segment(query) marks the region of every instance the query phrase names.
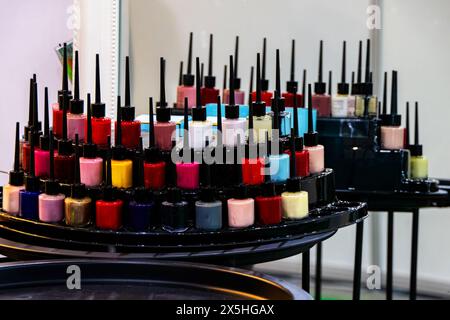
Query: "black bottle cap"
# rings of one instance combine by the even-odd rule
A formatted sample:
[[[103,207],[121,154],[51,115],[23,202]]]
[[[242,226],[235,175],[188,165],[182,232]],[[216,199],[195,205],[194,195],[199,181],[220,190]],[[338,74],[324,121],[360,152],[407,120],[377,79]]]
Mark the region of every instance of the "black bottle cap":
[[[150,135],[149,144],[149,148],[145,150],[144,154],[145,160],[145,162],[150,163],[157,163],[161,162],[162,156],[160,150],[155,147],[154,121],[153,118],[154,114],[153,113],[153,98],[149,98],[149,127]]]
[[[240,90],[241,88],[241,80],[238,76],[239,55],[239,36],[236,36],[235,50],[234,59],[234,77],[233,75],[234,81],[233,79],[234,85],[234,89],[236,90]]]
[[[85,198],[87,193],[86,191],[86,187],[85,185],[81,183],[80,178],[80,160],[79,162],[80,155],[78,134],[76,134],[75,139],[75,180],[74,184],[71,185],[71,198],[76,199],[81,199]]]
[[[276,188],[274,183],[272,182],[268,182],[264,184],[263,183],[262,188],[261,195],[264,197],[273,197],[277,196]]]
[[[301,192],[302,190],[302,185],[301,187],[302,181],[300,177],[294,177],[296,178],[291,178],[287,180],[287,183],[286,188],[287,192],[294,193]]]
[[[216,201],[216,190],[213,188],[209,186],[205,186],[207,187],[202,187],[200,191],[200,200],[203,202],[210,203]]]
[[[244,200],[249,198],[249,190],[247,186],[243,184],[241,184],[235,188],[234,193],[234,198],[238,200]]]
[[[117,118],[117,140],[116,140],[114,148],[112,150],[112,158],[115,160],[119,161],[126,160],[127,158],[128,152],[126,148],[122,145],[122,116],[123,112],[120,110],[121,100],[121,96],[117,96],[117,107],[118,111]]]
[[[122,119],[124,121],[134,121],[135,119],[135,108],[133,107],[129,107],[125,106],[121,108],[120,107]]]
[[[252,96],[254,84],[254,67],[252,66],[251,68],[249,86],[249,92],[248,97],[249,97],[248,101],[248,105],[250,108],[253,102]]]
[[[171,121],[171,109],[158,107],[156,110],[156,116],[157,122],[163,123],[167,123]]]
[[[363,94],[366,96],[372,96],[373,94],[373,89],[372,74],[370,70],[371,54],[371,43],[370,39],[367,40],[366,59],[365,79],[365,83],[362,86]]]
[[[405,144],[409,149],[410,143],[410,110],[409,108],[410,106],[408,101],[406,104],[406,144]]]
[[[278,48],[276,51],[276,90],[274,96],[272,100],[272,107],[275,103],[276,104],[278,109],[278,113],[285,111],[285,99],[281,97],[281,79],[280,58],[280,53]],[[273,112],[273,107],[272,110]]]
[[[32,140],[34,144],[34,146],[39,146],[40,142],[40,137],[42,134],[42,132],[40,132],[41,128],[41,124],[38,120],[38,87],[36,82],[34,82],[33,85],[33,126],[29,128],[29,135],[27,140],[31,143]]]
[[[227,119],[238,119],[239,117],[239,113],[240,109],[239,105],[235,105],[235,76],[234,61],[233,56],[230,56],[230,88],[229,103],[225,108],[225,115]]]
[[[260,84],[261,88],[261,92],[262,90],[263,92],[268,91],[269,87],[269,81],[270,80],[266,79],[266,60],[267,44],[267,40],[268,39],[264,38],[263,43],[262,63],[262,68]]]
[[[207,120],[207,110],[202,105],[201,98],[201,94],[200,73],[200,61],[198,57],[196,59],[196,101],[197,105],[195,106],[197,107],[192,109],[192,117],[193,121],[196,121],[203,122]]]
[[[63,106],[63,126],[62,139],[58,141],[58,154],[63,156],[67,156],[72,155],[73,151],[73,148],[72,141],[67,138],[67,114],[68,102],[70,102],[66,99],[64,99],[65,104]]]
[[[150,201],[152,197],[152,193],[144,187],[138,187],[134,189],[133,196],[134,200],[138,203],[146,203]]]
[[[33,78],[30,78],[29,98],[29,116],[27,126],[24,127],[24,140],[28,142],[30,129],[33,125],[34,105],[34,82]]]
[[[223,94],[227,88],[227,79],[228,79],[227,75],[228,67],[226,63],[224,67],[223,80]]]
[[[362,41],[359,41],[358,59],[357,76],[356,82],[352,84],[352,95],[360,95],[364,93],[364,90],[362,82]]]
[[[179,77],[179,81],[178,86],[182,86],[183,84],[183,70],[184,64],[182,60],[180,63]]]
[[[180,203],[182,200],[182,192],[180,189],[176,188],[169,188],[167,194],[167,201],[170,203]]]
[[[308,86],[309,105],[308,112],[308,131],[304,136],[304,142],[305,146],[309,147],[313,147],[318,145],[319,143],[319,138],[318,133],[314,131],[313,120],[313,116],[312,95],[312,91],[310,83]]]
[[[92,114],[91,96],[89,93],[87,96],[87,106],[88,110],[87,115],[87,140],[85,144],[83,146],[83,157],[89,159],[95,159],[97,156],[97,145],[93,143],[92,138]]]
[[[54,139],[52,130],[50,130],[49,137],[49,153],[50,171],[50,175],[49,179],[45,181],[45,194],[50,195],[58,195],[60,192],[60,184],[56,181],[54,179]]]
[[[99,54],[96,54],[96,84],[95,101],[92,105],[91,109],[92,115],[92,117],[97,118],[104,118],[106,114],[106,107],[105,103],[101,102],[101,86],[100,67]]]
[[[296,137],[294,138],[295,142],[295,151],[298,152],[302,152],[304,149],[304,139],[301,137]]]
[[[348,95],[349,93],[349,85],[346,81],[346,41],[343,42],[343,47],[342,66],[341,83],[338,84],[338,94],[343,95]]]
[[[135,109],[131,104],[131,92],[130,71],[130,59],[128,55],[126,58],[126,68],[125,73],[126,77],[125,82],[125,104],[122,108],[118,107],[121,111],[121,120],[124,121],[134,121],[135,119]]]
[[[44,109],[44,133],[40,138],[39,143],[40,149],[44,151],[48,151],[49,149],[49,104],[48,89],[49,88],[45,87]]]
[[[160,60],[160,99],[159,106],[156,110],[156,114],[157,122],[165,123],[170,122],[171,118],[171,109],[167,108],[166,94],[165,83],[165,78],[166,62],[162,57]]]
[[[189,87],[190,87],[194,86],[195,78],[195,77],[192,73],[192,56],[193,38],[193,34],[191,31],[190,35],[189,46],[188,61],[187,72],[184,76],[183,74],[183,85]]]
[[[295,79],[295,40],[292,40],[291,62],[290,79],[291,80],[287,82],[287,92],[292,94],[296,94],[298,90],[298,83]]]
[[[208,70],[208,74],[204,79],[204,83],[206,88],[215,88],[216,84],[216,78],[213,74],[213,43],[214,39],[213,38],[213,34],[210,34],[209,53]]]
[[[40,180],[39,178],[35,176],[35,141],[32,139],[30,139],[30,162],[29,173],[26,175],[25,180],[25,185],[26,191],[31,192],[39,192],[40,188]],[[31,132],[33,132],[33,128]]]
[[[416,112],[415,119],[415,137],[414,144],[409,146],[409,150],[410,150],[412,156],[418,157],[419,156],[423,156],[423,147],[419,142],[419,105],[417,101],[415,104],[415,114]]]
[[[70,113],[73,114],[83,114],[84,112],[84,100],[80,100],[79,79],[79,64],[78,51],[75,51],[75,67],[74,74],[75,78],[74,83],[74,99],[70,101]]]
[[[68,44],[64,43],[63,48],[63,58],[62,65],[63,63],[62,80],[62,89],[58,91],[58,98],[59,108],[61,111],[64,104],[63,97],[67,97],[69,101],[72,99],[72,94],[70,90],[69,91],[68,70],[68,60],[67,45]]]
[[[315,83],[314,90],[315,94],[321,95],[326,93],[326,84],[327,83],[323,82],[323,42],[321,39],[320,44],[319,63],[319,69],[318,78],[318,82]]]
[[[22,186],[24,183],[24,173],[20,168],[19,160],[20,158],[20,144],[19,139],[20,129],[20,125],[17,121],[16,126],[15,147],[14,162],[14,166],[13,170],[9,173],[9,184],[12,186]]]
[[[256,101],[252,104],[253,110],[253,115],[256,117],[264,117],[266,114],[266,106],[265,102],[262,101],[262,92],[261,71],[261,58],[259,52],[257,55],[257,61],[256,82]]]
[[[382,126],[401,126],[402,118],[397,112],[398,108],[398,92],[397,71],[393,71],[392,77],[392,81],[391,106],[391,113],[389,114],[384,114],[380,117],[382,121]]]
[[[113,202],[116,198],[116,194],[117,190],[112,185],[112,166],[111,161],[112,157],[111,142],[111,137],[108,137],[108,147],[106,165],[106,185],[103,191],[103,200],[109,202]]]

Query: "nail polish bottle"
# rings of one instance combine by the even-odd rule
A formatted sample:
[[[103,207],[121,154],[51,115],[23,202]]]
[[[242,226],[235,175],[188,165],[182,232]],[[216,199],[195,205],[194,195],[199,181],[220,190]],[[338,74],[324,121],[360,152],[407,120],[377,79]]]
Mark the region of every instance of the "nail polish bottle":
[[[24,172],[20,169],[19,162],[19,150],[20,148],[19,143],[19,138],[20,124],[16,123],[15,147],[14,168],[9,174],[9,184],[5,185],[3,189],[2,209],[7,213],[14,216],[18,215],[20,210],[20,206],[19,195],[21,191],[25,189],[24,182]]]
[[[356,96],[355,97],[355,116],[358,117],[363,117],[364,115],[365,105],[365,101],[364,90],[365,92],[364,84],[362,81],[362,46],[363,44],[361,40],[359,43],[358,61],[357,82],[354,86],[352,90],[352,95]]]
[[[152,196],[150,192],[146,189],[144,179],[144,160],[142,156],[138,161],[139,175],[139,179],[136,187],[133,192],[133,196],[131,200],[128,204],[128,215],[127,227],[136,232],[143,232],[149,229],[151,222],[151,218],[154,213],[155,208],[155,204],[152,200]]]
[[[118,231],[122,226],[122,221],[123,201],[117,198],[116,194],[117,190],[113,187],[112,182],[112,178],[114,174],[112,170],[111,148],[108,148],[107,164],[106,185],[103,192],[103,199],[96,202],[96,226],[98,229],[105,230]]]
[[[189,206],[188,202],[182,200],[182,193],[180,189],[176,188],[172,188],[168,190],[167,196],[167,200],[161,204],[161,217],[162,227],[166,232],[181,233],[187,231],[189,227],[188,221],[189,219]]]
[[[135,107],[131,106],[131,95],[130,76],[130,72],[129,57],[126,57],[126,64],[125,97],[125,106],[120,108],[121,112],[121,119],[122,141],[122,145],[127,149],[131,149],[135,150],[139,148],[139,139],[141,136],[141,123],[135,119]],[[118,125],[116,120],[116,140],[117,138],[117,125]]]
[[[282,219],[282,197],[276,193],[275,183],[270,182],[263,184],[262,189],[261,196],[256,197],[256,210],[259,223],[263,225],[273,225],[281,223]]]
[[[204,79],[205,86],[201,88],[201,95],[202,103],[205,105],[211,104],[216,102],[217,98],[220,94],[220,90],[216,88],[216,78],[213,74],[213,36],[211,33],[210,38],[209,51],[208,74]]]
[[[45,109],[44,113],[45,117],[44,122],[44,132],[39,141],[39,149],[35,150],[35,175],[42,179],[47,179],[50,174],[50,163],[49,158],[50,160],[49,147],[49,106],[48,89],[46,86],[45,91]]]
[[[393,71],[392,80],[391,108],[391,114],[385,114],[381,116],[382,121],[381,128],[381,148],[388,150],[396,150],[404,148],[404,139],[405,131],[403,127],[401,127],[401,115],[397,115],[397,71]]]
[[[77,133],[75,136],[75,153],[76,157],[75,166],[75,182],[71,186],[71,196],[65,199],[65,221],[66,225],[76,227],[82,227],[87,225],[90,223],[92,212],[92,199],[87,196],[86,186],[80,180],[80,160],[79,141]]]
[[[266,79],[266,56],[267,44],[267,40],[268,39],[264,38],[263,43],[262,67],[262,74],[260,70],[260,81],[259,79],[260,85],[260,91],[261,89],[259,100],[258,97],[258,93],[256,92],[255,91],[252,95],[252,99],[255,101],[260,102],[264,102],[267,107],[271,106],[273,96],[272,92],[269,92],[269,80]]]
[[[185,101],[184,122],[184,140],[182,154],[183,152],[183,162],[176,164],[177,182],[177,187],[184,190],[196,190],[199,188],[200,180],[200,164],[193,161],[194,155],[194,150],[190,148],[190,131],[188,117],[189,108],[189,104],[186,97]]]
[[[291,66],[290,75],[290,81],[287,82],[287,89],[285,93],[284,92],[282,96],[285,100],[285,106],[289,108],[293,108],[294,106],[294,95],[297,95],[296,99],[298,104],[297,107],[299,107],[302,105],[302,101],[303,97],[301,94],[298,94],[298,83],[295,79],[295,40],[292,40]]]
[[[416,111],[415,120],[415,140],[414,144],[408,147],[411,153],[410,163],[411,171],[411,179],[428,179],[428,159],[423,156],[423,146],[419,142],[419,119],[418,102],[416,102],[415,107],[415,113]]]
[[[45,192],[39,196],[39,220],[46,223],[57,223],[61,222],[64,218],[64,205],[65,195],[61,193],[60,184],[55,180],[54,169],[54,139],[52,130],[50,130],[49,140],[50,162],[50,175],[49,179],[45,181]],[[66,103],[68,102],[66,99]],[[72,164],[74,165],[74,161]]]
[[[317,109],[319,117],[330,117],[331,113],[331,97],[326,94],[326,84],[323,80],[323,42],[321,39],[320,43],[319,66],[319,74],[318,81],[314,87],[314,94],[312,97],[313,100],[312,103],[315,109]]]
[[[155,135],[157,134],[153,118],[153,98],[150,98],[149,104],[150,126],[150,141],[149,148],[145,150],[145,156],[144,169],[143,173],[144,177],[145,188],[153,190],[159,190],[165,187],[166,181],[165,182],[166,174],[166,163],[162,160],[162,156],[160,150],[156,147],[155,142]]]
[[[279,100],[278,99],[274,99],[272,107],[274,111],[273,125],[272,136],[272,142],[270,150],[270,156],[268,157],[270,169],[270,181],[276,183],[281,182],[285,182],[289,179],[290,173],[290,166],[289,168],[290,158],[288,154],[282,153],[282,149],[280,141],[279,119],[278,106],[277,104]],[[275,94],[278,96],[278,93]]]
[[[166,61],[161,57],[160,92],[160,101],[159,106],[156,111],[156,119],[157,121],[154,125],[155,146],[160,150],[165,151],[172,151],[172,142],[175,138],[176,127],[176,123],[171,121],[171,110],[167,106],[165,84],[165,71]]]
[[[319,137],[318,133],[314,131],[313,120],[313,99],[311,99],[311,85],[308,85],[309,97],[308,123],[308,132],[304,136],[305,150],[307,150],[309,154],[309,168],[311,174],[317,174],[322,172],[325,170],[324,159],[324,146],[319,145]]]
[[[116,137],[115,146],[112,151],[112,158],[111,162],[112,168],[112,183],[113,187],[121,189],[127,189],[133,187],[133,164],[132,160],[128,159],[128,153],[126,148],[123,144],[123,136],[125,133],[121,131],[124,127],[122,124],[122,117],[123,113],[120,107],[122,97],[118,96],[117,101],[118,114],[117,115]]]
[[[333,97],[333,73],[330,69],[329,73],[328,82],[328,95],[331,97]]]
[[[308,217],[309,213],[309,197],[308,193],[302,190],[301,184],[302,180],[298,177],[295,176],[297,171],[295,158],[291,157],[290,166],[291,178],[287,182],[286,191],[281,195],[282,199],[282,205],[283,217],[287,219],[302,219]],[[294,138],[291,141],[291,154],[295,153],[295,149]],[[311,86],[309,85],[310,89],[309,92],[311,96]],[[291,133],[294,135],[294,132]]]
[[[294,139],[295,147],[296,169],[297,170],[296,175],[298,177],[307,177],[310,175],[309,164],[309,152],[304,149],[304,138],[299,136],[298,108],[294,107],[294,136],[291,137],[291,139]],[[290,151],[286,152],[290,155]],[[296,99],[294,96],[294,100]]]
[[[91,104],[91,96],[89,93],[87,96],[87,105],[88,109],[87,120],[87,129],[86,142],[83,146],[83,157],[79,158],[80,174],[80,182],[88,187],[97,187],[101,185],[103,181],[103,159],[98,156],[97,145],[93,141],[93,124],[91,114],[91,110],[94,108]]]
[[[67,127],[67,110],[69,101],[65,99],[63,107],[63,124],[62,139],[58,140],[58,152],[54,158],[54,171],[55,179],[62,183],[66,183],[70,184],[73,183],[74,179],[75,157],[73,151],[72,140],[68,139],[67,134],[68,134]]]
[[[343,51],[342,70],[342,74],[341,83],[338,84],[338,90],[337,95],[333,97],[332,102],[332,117],[339,118],[343,118],[347,117],[349,113],[348,109],[349,99],[349,85],[346,81],[346,40],[343,43]]]
[[[100,65],[99,56],[97,53],[96,58],[96,88],[95,101],[91,107],[91,112],[92,120],[91,118],[92,130],[92,144],[96,144],[98,148],[103,149],[107,149],[107,140],[110,135],[111,137],[111,126],[112,122],[110,118],[106,117],[106,107],[105,103],[101,102],[101,88],[100,69]]]
[[[280,62],[280,56],[279,51],[277,48],[276,55],[276,90],[274,93],[274,97],[272,100],[272,108],[270,115],[274,118],[274,109],[273,107],[276,103],[278,112],[278,120],[279,136],[284,137],[288,136],[291,130],[291,117],[290,113],[285,111],[285,99],[280,96],[281,92],[281,85]]]
[[[261,66],[260,55],[258,52],[257,56],[256,89],[256,96],[252,99],[256,102],[253,103],[253,115],[254,135],[256,143],[263,143],[265,140],[266,133],[268,133],[270,138],[272,135],[272,117],[266,114],[266,103],[262,99],[262,95]]]
[[[366,116],[373,117],[377,116],[377,112],[378,98],[373,95],[373,85],[372,74],[370,70],[371,43],[369,38],[367,41],[366,56],[366,67],[365,82],[363,86],[365,99],[365,109],[364,111]]]
[[[28,124],[24,128],[24,133],[23,137],[20,141],[20,167],[24,170],[28,170],[29,166],[29,152],[25,153],[26,149],[30,150],[29,140],[29,136],[30,128],[33,127],[34,105],[34,81],[32,77],[30,80],[29,107],[29,113]],[[24,160],[25,157],[25,162]]]
[[[254,106],[250,105],[249,112],[249,132],[248,143],[246,146],[246,151],[245,158],[242,162],[242,181],[245,185],[252,186],[256,186],[260,185],[264,183],[265,179],[264,171],[265,163],[264,159],[258,154],[258,144],[255,143],[254,130],[254,124],[253,107]]]
[[[63,135],[63,107],[66,103],[72,99],[72,93],[69,89],[68,78],[68,62],[69,64],[68,58],[67,45],[68,44],[64,43],[63,54],[63,60],[62,65],[63,63],[62,82],[62,89],[58,91],[58,102],[52,106],[52,114],[54,135],[57,139],[61,139]]]
[[[39,206],[38,201],[40,194],[40,180],[35,174],[35,156],[34,139],[30,139],[31,148],[30,159],[30,166],[29,173],[25,177],[25,189],[20,191],[19,195],[20,207],[20,211],[19,215],[24,219],[37,220],[39,219]],[[33,131],[34,129],[30,130],[30,136]]]
[[[70,102],[70,111],[67,115],[67,123],[68,137],[70,140],[74,140],[76,134],[78,134],[80,142],[84,142],[86,127],[86,117],[84,114],[84,100],[80,100],[79,85],[79,66],[78,51],[75,51],[75,69],[74,92],[74,98]]]
[[[207,120],[207,110],[202,105],[201,99],[200,88],[197,88],[197,98],[196,97],[197,104],[195,108],[192,108],[192,121],[189,132],[190,136],[190,147],[194,150],[200,150],[204,148],[207,139],[211,140],[213,135],[212,134],[212,123]],[[200,83],[200,62],[198,57],[196,60],[196,73],[197,87],[199,87]]]
[[[228,222],[230,228],[247,228],[254,225],[255,221],[255,203],[254,199],[248,197],[248,189],[245,185],[241,185],[236,187],[234,197],[228,200]]]
[[[205,172],[206,178],[205,185],[201,188],[200,195],[200,200],[195,203],[196,212],[196,216],[195,223],[197,229],[202,230],[213,231],[222,229],[222,202],[217,199],[215,191],[216,191],[211,185],[211,166],[206,164],[205,167]]]
[[[195,81],[195,77],[192,73],[192,54],[193,38],[193,34],[191,31],[190,36],[189,47],[188,62],[187,69],[187,73],[183,75],[183,85],[177,88],[177,107],[181,109],[183,108],[185,98],[188,98],[189,106],[190,109],[196,106],[197,102],[196,101],[197,96],[196,95],[196,89],[194,85]]]
[[[223,142],[226,147],[233,147],[237,145],[237,136],[239,135],[241,138],[240,144],[245,144],[245,133],[247,124],[247,120],[239,118],[240,110],[239,104],[235,103],[234,86],[236,82],[234,78],[234,65],[233,58],[234,57],[230,56],[230,91],[229,104],[226,105],[225,110],[225,118],[222,123],[223,135]]]
[[[236,105],[244,105],[245,103],[245,92],[241,90],[241,80],[238,76],[238,72],[239,50],[239,36],[237,36],[236,39],[235,49],[234,62],[234,68],[233,73],[230,69],[230,78],[234,78],[233,90],[234,92],[234,100]],[[225,90],[223,99],[225,104],[231,104],[231,87],[230,85],[230,90]]]
[[[38,119],[38,86],[36,82],[33,82],[32,98],[33,112],[33,126],[28,129],[28,137],[27,142],[22,145],[22,164],[24,172],[28,174],[30,166],[31,146],[31,141],[33,138],[34,142],[35,150],[39,150],[40,137],[42,134],[41,129],[41,125]]]

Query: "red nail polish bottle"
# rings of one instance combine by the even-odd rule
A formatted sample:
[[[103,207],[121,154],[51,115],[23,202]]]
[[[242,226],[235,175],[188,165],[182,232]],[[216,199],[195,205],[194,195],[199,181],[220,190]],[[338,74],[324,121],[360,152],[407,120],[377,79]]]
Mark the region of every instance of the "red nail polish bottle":
[[[217,98],[220,94],[220,91],[216,87],[216,77],[213,76],[213,36],[211,33],[210,37],[209,58],[208,71],[208,75],[204,78],[205,86],[201,90],[202,103],[205,105],[215,103],[217,102]]]
[[[31,140],[34,139],[34,146],[39,146],[39,142],[42,132],[40,132],[42,125],[39,121],[38,116],[38,101],[37,84],[35,80],[32,80],[31,85],[31,92],[30,99],[32,115],[31,127],[26,127],[25,132],[27,135],[25,140],[22,146],[22,168],[26,174],[29,172],[30,165],[31,151]],[[40,150],[37,147],[36,150]]]
[[[116,189],[112,187],[112,181],[111,158],[111,152],[110,147],[108,152],[107,167],[107,181],[106,186],[103,193],[103,199],[96,202],[96,227],[103,230],[107,230],[118,231],[122,226],[122,219],[123,201],[116,198]]]
[[[44,127],[44,131],[43,135],[39,138],[39,148],[35,152],[35,175],[42,179],[47,179],[50,175],[50,154],[49,145],[50,141],[49,130],[49,106],[48,93],[48,89],[46,86],[45,91],[45,110],[44,114],[45,116]]]
[[[285,106],[289,108],[295,107],[294,106],[294,96],[296,96],[297,102],[297,107],[300,107],[302,104],[303,95],[297,93],[298,86],[298,82],[296,81],[295,80],[295,40],[292,40],[292,45],[291,68],[291,74],[290,81],[287,82],[287,92],[283,93],[282,96],[285,100]]]
[[[150,98],[149,106],[150,112],[149,111],[150,119],[150,143],[149,148],[145,150],[144,173],[144,178],[145,188],[153,190],[159,190],[165,187],[166,167],[166,163],[162,159],[161,152],[155,146],[154,116],[153,107],[153,98]]]
[[[135,108],[131,106],[131,97],[130,78],[129,57],[126,57],[126,77],[125,100],[125,106],[121,108],[121,112],[122,120],[121,124],[122,128],[122,145],[126,148],[135,150],[139,148],[141,133],[141,123],[135,120]],[[116,129],[117,127],[117,121],[116,123]]]
[[[266,38],[264,38],[262,63],[262,67],[261,88],[261,101],[265,103],[267,107],[271,107],[272,103],[273,95],[273,93],[268,91],[269,89],[269,80],[266,79],[266,50],[267,42]],[[257,101],[257,93],[253,91],[252,95],[252,99],[253,101]]]
[[[253,111],[253,106],[250,106],[249,111],[249,139],[248,143],[246,147],[246,158],[242,162],[242,179],[244,184],[250,186],[259,185],[263,184],[265,180],[264,171],[264,160],[258,157],[258,149],[257,145],[254,140]]]
[[[95,103],[93,103],[91,108],[92,116],[92,143],[96,145],[101,149],[106,149],[108,137],[111,136],[111,124],[112,122],[110,118],[105,117],[106,113],[105,109],[106,109],[105,103],[101,102],[101,93],[100,70],[99,56],[97,53],[96,58],[96,94]]]
[[[182,85],[177,88],[177,108],[183,109],[183,106],[185,98],[188,98],[189,106],[190,109],[196,106],[196,98],[197,100],[196,94],[195,81],[195,77],[192,73],[192,61],[193,33],[191,32],[190,34],[189,49],[187,69],[187,73],[183,75],[182,80],[183,78]]]
[[[262,195],[257,197],[256,196],[256,201],[257,215],[259,223],[266,225],[270,225],[279,224],[282,220],[282,199],[280,195],[277,195],[274,183],[269,183],[263,184],[262,191]]]
[[[53,124],[54,136],[58,139],[62,139],[63,123],[63,107],[65,103],[65,100],[72,101],[72,94],[69,89],[68,82],[68,68],[67,66],[69,62],[67,52],[67,45],[68,44],[64,43],[63,54],[63,67],[62,86],[62,90],[58,91],[58,103],[53,106],[52,110],[53,120]]]

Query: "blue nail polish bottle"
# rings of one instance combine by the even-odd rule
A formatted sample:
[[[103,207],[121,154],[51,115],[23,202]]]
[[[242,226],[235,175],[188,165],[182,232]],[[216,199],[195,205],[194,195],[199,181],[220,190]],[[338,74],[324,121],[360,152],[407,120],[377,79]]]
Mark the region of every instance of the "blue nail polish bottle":
[[[144,171],[143,166],[144,160],[142,155],[138,160],[138,175],[139,179],[138,186],[134,191],[132,200],[128,203],[128,220],[127,227],[137,232],[142,232],[146,231],[150,228],[152,215],[154,214],[155,206],[151,192],[145,188],[144,179]]]
[[[280,138],[280,132],[279,127],[280,121],[278,109],[278,99],[275,97],[272,107],[274,111],[273,125],[272,136],[272,146],[269,158],[270,174],[270,181],[276,183],[285,182],[289,179],[290,175],[290,159],[289,155],[283,153],[281,149]],[[273,146],[278,147],[274,150]]]
[[[35,220],[39,220],[39,206],[40,186],[40,179],[35,176],[35,147],[36,135],[38,135],[34,128],[29,133],[30,137],[29,139],[31,147],[30,158],[30,167],[29,174],[25,178],[25,190],[20,191],[19,197],[20,209],[20,216],[25,219]]]

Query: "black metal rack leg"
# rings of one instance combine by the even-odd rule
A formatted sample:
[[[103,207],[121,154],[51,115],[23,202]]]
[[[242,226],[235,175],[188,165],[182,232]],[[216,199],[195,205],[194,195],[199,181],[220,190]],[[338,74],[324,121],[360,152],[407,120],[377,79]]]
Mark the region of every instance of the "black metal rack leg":
[[[361,286],[361,277],[362,259],[363,237],[364,225],[364,221],[362,221],[357,224],[356,228],[355,255],[354,271],[353,288],[353,300],[360,300]]]
[[[417,269],[418,253],[419,219],[419,209],[413,210],[412,231],[412,238],[411,259],[411,263],[410,286],[410,300],[416,300],[417,296]]]
[[[390,211],[388,213],[387,236],[387,266],[386,289],[386,300],[393,300],[393,244],[394,222],[394,212]]]
[[[308,250],[302,254],[302,289],[308,293],[310,292],[310,251]]]
[[[322,286],[321,288],[322,282],[322,242],[321,242],[317,244],[316,260],[316,264],[315,285],[315,300],[321,300],[321,292]]]

